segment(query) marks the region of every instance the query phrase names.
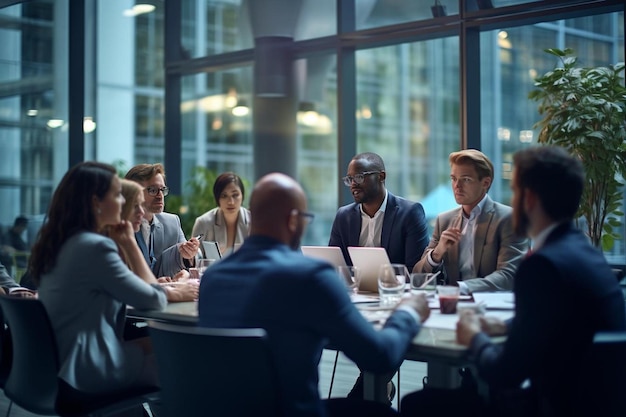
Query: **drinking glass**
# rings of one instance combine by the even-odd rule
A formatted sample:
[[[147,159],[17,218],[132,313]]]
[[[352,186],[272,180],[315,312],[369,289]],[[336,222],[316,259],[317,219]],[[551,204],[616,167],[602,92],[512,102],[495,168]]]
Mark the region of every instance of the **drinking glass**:
[[[215,259],[210,259],[202,258],[197,261],[197,267],[200,279],[201,279],[204,274],[208,268],[218,261]]]
[[[411,292],[414,294],[424,293],[428,297],[434,297],[436,290],[436,278],[434,276],[439,274],[433,273],[410,273],[410,282]]]
[[[440,314],[455,314],[457,311],[457,307],[460,291],[459,287],[455,286],[437,286],[437,291],[439,299],[440,307]]]
[[[381,306],[394,306],[400,301],[404,292],[405,285],[409,277],[408,271],[405,265],[401,264],[384,264],[379,267],[378,281],[379,297]]]
[[[357,267],[353,266],[338,266],[337,269],[338,274],[341,280],[349,291],[353,294],[357,294],[360,282],[360,271]]]

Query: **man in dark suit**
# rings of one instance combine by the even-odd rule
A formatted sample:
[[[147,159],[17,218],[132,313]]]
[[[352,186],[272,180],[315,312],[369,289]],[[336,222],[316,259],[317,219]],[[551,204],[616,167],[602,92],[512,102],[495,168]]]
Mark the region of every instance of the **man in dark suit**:
[[[438,215],[431,240],[420,260],[414,267],[414,272],[430,272],[441,270],[447,284],[459,286],[462,294],[484,291],[511,291],[513,287],[513,278],[518,265],[527,249],[526,239],[519,237],[513,232],[511,207],[492,201],[488,194],[494,177],[493,165],[486,155],[476,149],[467,149],[451,153],[449,159],[451,168],[450,177],[456,202],[462,207]]]
[[[368,246],[385,248],[391,263],[404,264],[411,271],[428,243],[428,233],[424,210],[420,203],[415,203],[396,196],[386,190],[385,184],[386,174],[384,162],[380,156],[374,153],[366,152],[354,156],[348,166],[347,175],[342,180],[350,189],[355,202],[339,208],[334,220],[328,245],[341,247],[347,265],[353,265],[347,249],[351,246]],[[360,374],[348,397],[351,398],[363,398],[363,380]],[[395,387],[389,381],[389,401],[395,394]]]
[[[209,268],[201,280],[199,302],[199,325],[208,327],[265,328],[275,358],[285,415],[296,416],[354,415],[365,416],[394,414],[392,409],[380,403],[340,399],[320,401],[318,383],[318,365],[323,348],[329,344],[342,351],[362,369],[382,373],[391,371],[400,365],[407,348],[430,313],[425,297],[413,296],[402,301],[380,330],[375,330],[355,307],[333,267],[326,262],[303,256],[299,250],[300,240],[307,224],[314,216],[307,211],[306,197],[301,187],[292,179],[282,174],[272,173],[260,179],[253,190],[250,201],[252,218],[250,235],[238,250]]]
[[[362,153],[353,157],[348,166],[347,176],[343,178],[345,185],[349,186],[355,202],[339,208],[332,226],[329,246],[339,246],[342,250],[347,264],[352,265],[347,248],[351,246],[376,246],[385,248],[391,262],[403,264],[411,271],[428,243],[427,225],[422,204],[412,202],[396,196],[386,190],[385,184],[386,174],[383,160],[379,155],[372,153]]]
[[[578,208],[585,180],[581,163],[559,147],[534,147],[514,154],[514,170],[511,185],[513,193],[514,227],[519,234],[526,233],[532,240],[532,254],[522,261],[515,278],[514,289],[516,303],[514,318],[506,323],[496,320],[485,320],[468,311],[461,316],[456,328],[458,342],[468,346],[475,357],[480,376],[494,388],[517,388],[524,380],[530,380],[530,388],[526,390],[529,408],[524,415],[552,416],[578,415],[584,396],[578,395],[577,389],[584,375],[578,374],[579,367],[591,345],[595,332],[606,330],[626,330],[624,297],[613,272],[600,251],[590,245],[588,238],[575,228],[572,222]],[[504,346],[493,344],[488,335],[507,333],[507,339]]]
[[[193,237],[187,241],[182,230],[180,220],[177,215],[164,212],[165,198],[169,194],[169,189],[165,184],[165,172],[162,164],[141,164],[135,166],[128,171],[125,178],[139,183],[144,189],[144,204],[145,212],[140,231],[135,234],[138,244],[156,277],[173,277],[182,270],[194,265],[199,246],[199,240]]]

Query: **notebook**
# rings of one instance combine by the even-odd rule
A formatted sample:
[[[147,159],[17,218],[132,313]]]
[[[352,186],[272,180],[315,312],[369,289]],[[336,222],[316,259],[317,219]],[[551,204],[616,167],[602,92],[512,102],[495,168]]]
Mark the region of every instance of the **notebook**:
[[[220,251],[218,243],[214,241],[201,241],[202,245],[205,259],[214,259],[218,260],[222,258],[222,255]]]
[[[341,250],[339,247],[331,246],[301,246],[302,253],[306,256],[310,257],[324,260],[336,267],[339,266],[347,266]]]
[[[385,249],[381,247],[348,247],[348,251],[350,255],[353,265],[359,268],[361,272],[361,280],[359,290],[362,291],[378,292],[378,273],[380,265],[391,263]]]

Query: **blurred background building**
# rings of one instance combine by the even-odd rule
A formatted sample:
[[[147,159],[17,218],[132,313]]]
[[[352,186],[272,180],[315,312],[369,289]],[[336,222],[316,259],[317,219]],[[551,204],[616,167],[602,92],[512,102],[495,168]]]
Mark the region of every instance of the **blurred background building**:
[[[544,48],[573,48],[583,66],[609,65],[624,60],[624,4],[622,0],[550,1],[498,0],[287,0],[0,0],[0,224],[7,227],[22,213],[30,218],[27,240],[32,243],[58,180],[77,161],[94,159],[115,164],[122,173],[136,163],[165,162],[172,210],[190,217],[189,205],[198,166],[217,173],[232,169],[251,185],[263,173],[279,169],[295,177],[303,184],[316,217],[304,239],[305,244],[326,245],[336,209],[352,199],[341,181],[351,157],[358,152],[373,151],[385,158],[388,190],[424,204],[428,219],[455,206],[449,183],[448,153],[466,147],[481,148],[493,161],[497,171],[490,197],[508,204],[512,153],[536,143],[537,103],[527,99],[535,77],[553,68],[556,62]],[[607,256],[614,264],[626,264],[625,245],[620,240]]]

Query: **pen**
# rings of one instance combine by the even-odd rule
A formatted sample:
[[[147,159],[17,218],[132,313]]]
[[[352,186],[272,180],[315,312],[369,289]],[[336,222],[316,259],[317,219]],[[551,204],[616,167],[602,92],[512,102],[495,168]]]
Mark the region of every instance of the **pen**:
[[[199,240],[203,238],[204,234],[200,234],[195,237],[195,238]]]

